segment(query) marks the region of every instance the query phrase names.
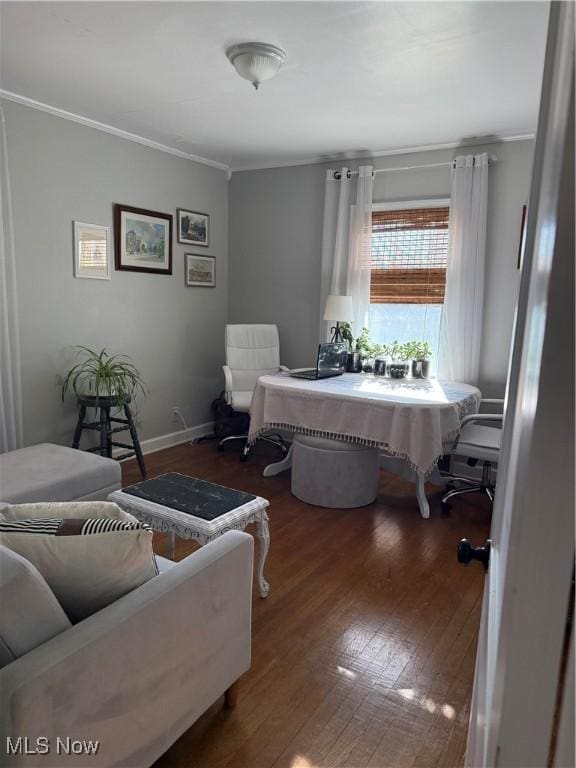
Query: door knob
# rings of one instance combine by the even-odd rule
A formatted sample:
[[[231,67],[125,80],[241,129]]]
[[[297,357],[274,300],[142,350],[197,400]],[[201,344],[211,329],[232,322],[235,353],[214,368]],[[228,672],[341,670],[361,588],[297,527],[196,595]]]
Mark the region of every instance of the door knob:
[[[481,547],[476,547],[472,546],[469,540],[464,538],[459,541],[457,552],[457,558],[459,563],[466,566],[470,564],[473,560],[477,560],[483,564],[485,572],[488,570],[490,556],[491,540],[487,538],[485,545]]]

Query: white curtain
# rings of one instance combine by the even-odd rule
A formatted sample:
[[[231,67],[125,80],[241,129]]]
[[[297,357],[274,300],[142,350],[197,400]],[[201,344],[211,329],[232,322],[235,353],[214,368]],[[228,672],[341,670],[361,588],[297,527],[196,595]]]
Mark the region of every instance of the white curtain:
[[[478,384],[483,305],[487,212],[488,155],[484,154],[460,156],[454,160],[452,169],[449,237],[445,300],[443,309],[439,367],[439,377],[472,384]]]
[[[21,373],[16,285],[16,269],[12,211],[4,113],[0,104],[0,294],[0,452],[16,449],[23,446]]]
[[[371,225],[373,181],[373,166],[361,166],[354,176],[346,166],[337,171],[328,170],[326,176],[322,255],[321,294],[321,318],[328,294],[352,295],[354,311],[353,332],[356,337],[369,322]],[[329,338],[329,324],[321,319],[320,336],[321,340]],[[355,186],[355,199],[352,203]]]

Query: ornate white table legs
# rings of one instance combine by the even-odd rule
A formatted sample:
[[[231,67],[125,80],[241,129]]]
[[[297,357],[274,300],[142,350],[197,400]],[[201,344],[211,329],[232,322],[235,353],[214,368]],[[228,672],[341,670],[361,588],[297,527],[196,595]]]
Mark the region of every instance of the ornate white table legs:
[[[269,585],[264,576],[264,568],[270,546],[270,537],[267,512],[263,511],[259,519],[255,519],[256,533],[259,543],[259,555],[256,573],[256,577],[261,598],[266,598],[269,593]],[[168,530],[168,559],[174,560],[175,541],[176,535],[175,530]],[[201,546],[218,537],[217,536],[207,537],[198,536],[197,540]],[[239,527],[240,530],[244,529]]]
[[[416,490],[416,495],[420,512],[422,518],[427,519],[430,517],[430,510],[428,501],[425,492],[425,475],[422,473],[417,473]]]
[[[176,536],[186,539],[193,539],[203,546],[230,530],[244,530],[251,524],[256,525],[256,535],[259,541],[259,558],[256,571],[256,575],[260,596],[265,599],[269,592],[269,585],[264,576],[264,568],[270,545],[270,536],[266,509],[270,502],[260,497],[255,497],[246,503],[210,520],[206,520],[161,504],[150,501],[122,491],[114,491],[107,499],[113,501],[158,532],[167,533],[169,559],[174,560]]]
[[[292,464],[292,453],[293,447],[291,443],[288,453],[281,461],[270,464],[265,467],[263,471],[263,477],[273,477],[291,468]]]
[[[269,592],[269,585],[264,576],[264,567],[270,545],[270,538],[267,513],[263,512],[261,519],[256,522],[257,532],[257,537],[259,541],[259,559],[257,569],[257,579],[261,598],[266,598]]]

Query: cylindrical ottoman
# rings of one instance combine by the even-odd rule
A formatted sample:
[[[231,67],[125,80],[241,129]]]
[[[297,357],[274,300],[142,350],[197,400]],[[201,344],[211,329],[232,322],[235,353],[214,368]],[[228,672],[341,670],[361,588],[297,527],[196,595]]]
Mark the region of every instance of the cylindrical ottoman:
[[[352,508],[364,506],[373,502],[377,496],[378,484],[379,454],[378,449],[337,440],[312,437],[296,434],[294,438],[292,457],[291,491],[299,499],[311,505],[333,508]]]

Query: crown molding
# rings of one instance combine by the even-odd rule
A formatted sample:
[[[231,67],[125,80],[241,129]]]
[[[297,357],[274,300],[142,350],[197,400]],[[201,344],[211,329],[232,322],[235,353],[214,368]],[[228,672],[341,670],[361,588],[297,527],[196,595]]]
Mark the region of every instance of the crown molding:
[[[49,114],[95,129],[162,152],[223,171],[230,177],[231,170],[229,166],[223,163],[177,149],[87,117],[64,110],[0,88],[0,97]]]
[[[360,153],[350,152],[331,155],[315,156],[301,160],[269,161],[236,167],[177,149],[84,116],[76,114],[7,90],[0,89],[0,97],[23,105],[142,145],[184,159],[224,171],[229,181],[232,173],[319,164],[330,162],[354,161],[364,158],[373,158],[459,148],[504,142],[511,142],[532,140],[536,137],[534,133],[481,137],[469,140],[398,148]]]
[[[332,155],[326,155],[299,160],[282,161],[263,163],[258,163],[237,167],[232,167],[232,173],[257,170],[262,170],[329,163],[357,161],[361,159],[411,154],[438,150],[442,150],[511,142],[535,140],[535,133],[504,135],[490,135],[490,137],[480,137],[473,139],[437,144],[422,145],[369,152],[355,153],[351,152]]]

